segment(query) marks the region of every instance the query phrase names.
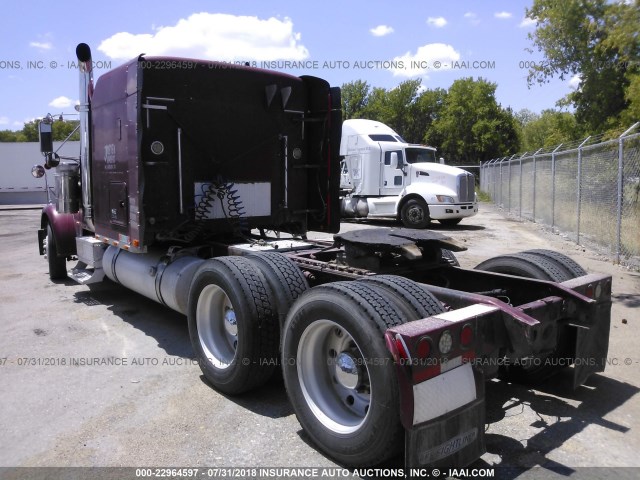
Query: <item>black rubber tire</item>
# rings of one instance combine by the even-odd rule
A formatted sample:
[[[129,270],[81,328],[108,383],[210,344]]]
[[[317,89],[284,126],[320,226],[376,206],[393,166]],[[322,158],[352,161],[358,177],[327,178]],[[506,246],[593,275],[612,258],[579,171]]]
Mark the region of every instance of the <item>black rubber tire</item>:
[[[46,253],[49,270],[49,276],[51,280],[59,280],[67,277],[66,262],[66,258],[62,256],[58,256],[57,246],[51,226],[47,224]]]
[[[475,269],[480,270],[515,275],[527,278],[557,282],[562,282],[574,278],[556,261],[545,256],[525,252],[495,257],[479,264]],[[538,365],[532,365],[526,366],[527,361],[521,361],[519,365],[509,365],[500,369],[499,376],[505,380],[528,384],[535,384],[540,383],[566,367],[566,362],[544,362]],[[570,326],[562,325],[558,328],[557,347],[555,351],[535,358],[543,359],[566,358],[571,355],[572,346],[574,342],[573,333]]]
[[[431,220],[428,207],[425,201],[419,198],[409,199],[402,207],[400,214],[400,218],[404,226],[408,228],[419,229],[423,229],[430,225]]]
[[[522,252],[513,254],[499,256],[486,260],[475,267],[474,269],[492,272],[520,276],[527,278],[557,282],[563,282],[571,278],[564,269],[560,268],[556,263],[543,257],[527,253]]]
[[[438,220],[443,226],[452,227],[458,225],[462,220],[462,218],[455,218],[451,219],[442,219]]]
[[[441,254],[443,263],[453,266],[459,267],[461,265],[460,264],[457,258],[452,251],[451,251],[447,249],[441,249]]]
[[[203,374],[216,389],[229,394],[239,394],[255,388],[265,383],[270,377],[277,365],[279,340],[279,328],[272,292],[260,270],[248,259],[240,257],[221,257],[205,261],[196,271],[190,287],[188,309],[188,323],[191,342]],[[210,358],[216,358],[214,353],[206,352],[201,335],[208,335],[199,331],[198,318],[198,311],[201,295],[204,289],[211,286],[218,287],[226,295],[234,310],[237,330],[237,346],[231,359],[220,361],[228,366],[224,368],[218,368]]]
[[[561,253],[555,251],[544,249],[536,249],[522,252],[526,254],[530,254],[542,257],[557,264],[561,268],[572,278],[576,278],[587,274],[586,270],[582,268],[579,264],[569,257]]]
[[[290,259],[283,254],[272,252],[264,252],[266,253],[253,254],[246,257],[256,265],[263,274],[273,293],[273,297],[279,320],[280,326],[283,326],[287,314],[291,306],[297,298],[309,288],[308,282],[299,267]]]
[[[444,312],[445,310],[442,304],[434,295],[420,287],[417,283],[409,279],[403,277],[391,275],[376,275],[361,279],[358,282],[371,285],[375,288],[381,291],[382,295],[388,297],[390,301],[399,301],[403,304],[398,307],[405,310],[407,317],[411,320],[415,320],[429,317]]]
[[[384,332],[392,326],[404,323],[409,320],[375,289],[362,282],[336,282],[311,288],[296,301],[287,317],[283,334],[283,375],[288,395],[298,419],[307,434],[320,450],[344,465],[361,467],[378,464],[400,452],[403,446],[404,431],[399,418],[399,392],[394,363],[385,343]],[[330,409],[341,400],[333,392],[339,383],[334,376],[321,370],[323,365],[330,365],[322,357],[327,341],[299,347],[311,335],[307,333],[326,323],[333,324],[353,340],[362,365],[369,366],[363,375],[376,399],[371,398],[361,422],[356,425],[354,431],[340,431],[330,428],[322,419],[322,415],[331,415]],[[305,392],[318,392],[331,400],[321,400],[322,408],[312,400],[313,407],[306,401]],[[304,372],[309,363],[314,378],[299,378],[299,372]],[[314,387],[312,382],[321,383],[323,388]]]

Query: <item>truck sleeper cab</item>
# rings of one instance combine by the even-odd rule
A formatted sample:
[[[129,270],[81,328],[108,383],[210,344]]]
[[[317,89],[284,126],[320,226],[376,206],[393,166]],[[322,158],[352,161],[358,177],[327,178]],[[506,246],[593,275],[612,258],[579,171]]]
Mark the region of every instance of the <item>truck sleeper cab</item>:
[[[393,130],[380,122],[362,119],[351,119],[343,122],[340,152],[342,159],[341,167],[342,213],[344,217],[396,218],[409,228],[425,228],[432,219],[450,226],[458,223],[464,218],[477,214],[478,209],[475,191],[475,176],[461,169],[438,163],[435,156],[436,150],[432,147],[408,144]]]

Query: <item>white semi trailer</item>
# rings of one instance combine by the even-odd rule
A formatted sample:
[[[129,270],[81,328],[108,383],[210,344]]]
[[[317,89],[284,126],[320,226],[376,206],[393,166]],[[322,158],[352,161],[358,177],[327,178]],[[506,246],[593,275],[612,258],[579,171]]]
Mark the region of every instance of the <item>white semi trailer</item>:
[[[396,218],[409,228],[425,228],[434,219],[449,227],[458,224],[463,218],[476,215],[478,208],[475,192],[475,175],[455,167],[441,164],[436,157],[436,148],[407,143],[399,134],[383,123],[364,119],[351,119],[343,122],[340,154],[342,158],[341,169],[342,217],[361,217]]]

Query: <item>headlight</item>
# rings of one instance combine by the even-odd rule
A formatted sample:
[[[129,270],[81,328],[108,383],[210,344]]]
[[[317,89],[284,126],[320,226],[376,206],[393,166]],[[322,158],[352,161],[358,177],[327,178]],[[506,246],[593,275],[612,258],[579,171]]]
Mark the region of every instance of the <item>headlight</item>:
[[[449,196],[441,195],[436,195],[438,202],[443,203],[449,203],[453,204],[455,202],[453,197]]]

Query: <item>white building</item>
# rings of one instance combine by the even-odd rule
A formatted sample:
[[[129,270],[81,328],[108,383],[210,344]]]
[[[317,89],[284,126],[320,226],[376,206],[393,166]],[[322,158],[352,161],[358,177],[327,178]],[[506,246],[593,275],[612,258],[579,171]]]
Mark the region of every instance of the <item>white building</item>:
[[[47,204],[46,185],[52,190],[55,183],[54,178],[54,170],[48,170],[45,178],[34,178],[31,174],[32,167],[37,164],[44,165],[44,158],[40,151],[39,142],[0,142],[0,205]],[[56,152],[63,157],[78,157],[80,149],[80,142],[72,141],[65,144]],[[62,142],[54,142],[54,151],[58,149]]]

